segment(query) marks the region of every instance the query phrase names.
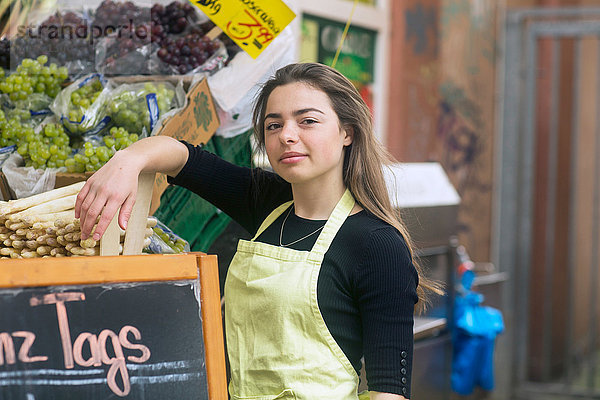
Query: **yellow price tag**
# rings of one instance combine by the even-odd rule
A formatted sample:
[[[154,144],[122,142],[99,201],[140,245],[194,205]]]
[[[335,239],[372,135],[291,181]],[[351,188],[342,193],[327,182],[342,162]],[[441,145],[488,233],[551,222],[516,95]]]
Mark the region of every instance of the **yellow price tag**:
[[[257,58],[261,53],[296,16],[283,1],[279,0],[189,0],[191,4],[195,5],[202,11],[237,44],[253,58]]]

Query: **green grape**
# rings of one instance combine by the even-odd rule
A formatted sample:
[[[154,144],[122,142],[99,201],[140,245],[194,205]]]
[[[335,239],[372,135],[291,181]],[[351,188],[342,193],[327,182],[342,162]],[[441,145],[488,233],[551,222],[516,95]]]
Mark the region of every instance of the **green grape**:
[[[69,98],[68,110],[66,114],[70,122],[66,122],[70,131],[80,133],[84,132],[86,129],[93,128],[90,126],[84,126],[78,125],[83,122],[83,118],[86,112],[92,105],[103,90],[103,86],[98,77],[96,77],[80,87],[76,88],[71,94]],[[59,77],[61,72],[59,67],[55,72]]]
[[[101,146],[96,148],[96,155],[100,161],[104,163],[108,161],[110,157],[109,150],[108,148],[104,146]]]
[[[150,114],[148,108],[146,95],[153,93],[156,95],[159,117],[171,109],[175,92],[166,88],[164,84],[156,84],[152,82],[147,82],[143,84],[143,89],[135,91],[134,88],[129,88],[119,93],[110,99],[108,108],[111,118],[118,126],[122,126],[131,133],[140,134],[145,130],[150,134]]]
[[[113,147],[115,144],[115,140],[113,137],[109,136],[104,136],[103,140],[104,140],[105,145],[109,148]]]
[[[68,78],[68,74],[64,76],[64,71],[56,67],[43,67],[43,64],[48,61],[46,56],[40,56],[37,60],[27,59],[23,59],[17,67],[15,72],[5,77],[0,85],[0,91],[7,94],[13,101],[24,100],[32,93],[45,93],[51,97],[55,97],[60,90],[62,83]]]
[[[17,146],[17,152],[23,156],[26,165],[32,166],[36,168],[55,168],[64,165],[63,161],[72,149],[68,145],[68,138],[61,124],[46,124],[40,129],[40,133],[35,133],[32,127],[23,124],[17,119],[11,121],[11,127],[2,133],[14,136]]]

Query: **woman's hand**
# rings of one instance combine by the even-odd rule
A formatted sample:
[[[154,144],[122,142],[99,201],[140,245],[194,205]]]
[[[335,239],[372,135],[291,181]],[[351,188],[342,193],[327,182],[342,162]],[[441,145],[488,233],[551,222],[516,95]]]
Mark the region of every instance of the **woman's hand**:
[[[97,241],[103,235],[116,212],[120,207],[118,222],[122,229],[126,229],[136,197],[139,173],[143,167],[141,161],[124,151],[118,151],[107,163],[90,177],[78,195],[75,206],[75,217],[80,218],[81,234],[82,239],[88,238],[99,216],[98,224],[93,234],[93,239]]]
[[[138,182],[138,177],[141,172],[159,172],[172,176],[176,176],[186,164],[189,153],[186,145],[171,137],[165,136],[152,136],[135,142],[125,149],[119,151],[101,168],[91,176],[77,197],[75,208],[75,217],[80,218],[81,232],[81,238],[86,239],[90,234],[99,216],[98,223],[93,235],[94,240],[99,240],[120,206],[118,222],[122,229],[126,228],[136,197]]]
[[[387,393],[374,392],[370,392],[370,400],[406,400],[406,398],[400,395]]]

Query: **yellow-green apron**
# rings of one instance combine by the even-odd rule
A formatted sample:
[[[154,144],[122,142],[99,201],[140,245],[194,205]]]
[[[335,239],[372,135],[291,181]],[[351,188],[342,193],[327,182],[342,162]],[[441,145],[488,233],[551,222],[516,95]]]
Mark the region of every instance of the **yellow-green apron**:
[[[270,400],[275,399],[301,399],[356,400],[359,379],[353,367],[328,330],[319,309],[317,301],[317,282],[323,258],[337,232],[353,208],[355,200],[347,189],[330,216],[311,251],[302,251],[256,242],[256,238],[291,205],[291,201],[280,206],[267,217],[251,241],[239,240],[237,251],[230,265],[225,284],[225,319],[231,376],[229,390],[232,399]],[[369,398],[365,392],[360,398]]]

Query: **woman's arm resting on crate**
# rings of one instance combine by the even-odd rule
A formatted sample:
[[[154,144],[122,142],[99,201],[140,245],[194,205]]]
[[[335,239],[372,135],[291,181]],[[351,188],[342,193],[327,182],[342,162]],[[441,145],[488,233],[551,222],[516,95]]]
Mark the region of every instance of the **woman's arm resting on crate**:
[[[188,150],[186,146],[177,140],[166,136],[153,136],[134,143],[125,149],[119,151],[101,168],[89,178],[77,197],[75,208],[75,217],[80,218],[81,228],[81,238],[85,239],[90,235],[98,217],[100,217],[92,238],[98,240],[102,236],[116,212],[120,209],[118,220],[120,227],[125,229],[135,201],[137,191],[138,177],[141,172],[159,172],[172,176],[176,176],[186,164],[188,157]]]

